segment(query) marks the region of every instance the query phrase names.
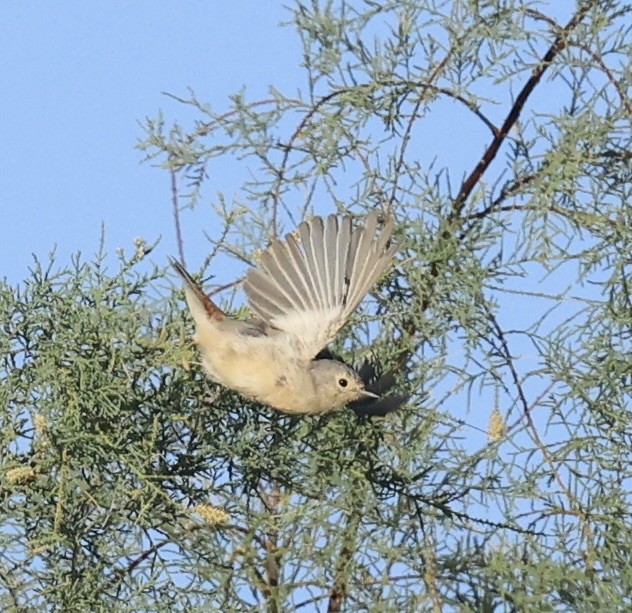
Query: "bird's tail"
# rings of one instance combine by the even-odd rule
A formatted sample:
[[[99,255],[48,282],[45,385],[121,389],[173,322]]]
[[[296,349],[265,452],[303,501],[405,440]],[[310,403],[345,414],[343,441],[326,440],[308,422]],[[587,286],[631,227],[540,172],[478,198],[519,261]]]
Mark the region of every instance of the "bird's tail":
[[[186,298],[190,309],[196,320],[198,319],[196,316],[202,308],[210,320],[217,322],[224,320],[226,318],[226,314],[204,293],[200,287],[182,265],[174,258],[170,258],[171,265],[184,281]]]

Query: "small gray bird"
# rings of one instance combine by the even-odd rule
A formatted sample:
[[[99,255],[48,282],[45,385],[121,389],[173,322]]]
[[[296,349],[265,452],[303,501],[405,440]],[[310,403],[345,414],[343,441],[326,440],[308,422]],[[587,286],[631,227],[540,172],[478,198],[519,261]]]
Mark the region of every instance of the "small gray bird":
[[[186,300],[196,325],[195,340],[201,353],[203,366],[212,379],[248,397],[290,414],[323,413],[361,399],[378,398],[376,394],[367,390],[364,380],[353,370],[336,359],[315,359],[337,333],[371,287],[389,265],[398,246],[389,244],[394,222],[391,218],[378,230],[378,212],[372,211],[367,217],[363,227],[353,227],[351,217],[331,215],[326,218],[316,217],[300,224],[295,232],[287,235],[284,241],[276,240],[259,256],[260,268],[248,269],[244,286],[251,308],[257,318],[247,321],[231,319],[209,299],[180,264],[172,259],[172,265],[184,280]]]

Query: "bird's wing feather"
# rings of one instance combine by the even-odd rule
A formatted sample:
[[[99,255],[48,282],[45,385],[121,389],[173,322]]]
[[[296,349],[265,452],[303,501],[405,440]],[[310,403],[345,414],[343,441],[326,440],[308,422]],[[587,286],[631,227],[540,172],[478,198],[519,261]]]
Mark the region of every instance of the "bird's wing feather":
[[[390,262],[398,246],[388,244],[393,228],[393,219],[388,219],[382,229],[378,230],[378,212],[372,211],[367,217],[363,227],[352,227],[351,217],[330,215],[325,219],[317,217],[300,225],[295,233],[287,235],[284,241],[276,241],[260,256],[260,267],[248,270],[244,287],[253,311],[272,326],[296,336],[300,345],[303,359],[311,359],[333,338]]]

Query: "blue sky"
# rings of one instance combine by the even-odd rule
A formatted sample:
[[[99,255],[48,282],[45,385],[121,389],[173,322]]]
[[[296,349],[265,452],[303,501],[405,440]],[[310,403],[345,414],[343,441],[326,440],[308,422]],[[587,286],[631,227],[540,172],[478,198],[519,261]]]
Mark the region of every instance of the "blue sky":
[[[300,42],[293,28],[278,25],[290,15],[280,2],[148,1],[92,3],[70,0],[60,4],[24,0],[0,3],[2,77],[0,162],[3,179],[0,183],[0,275],[15,283],[25,278],[34,253],[44,259],[55,245],[60,265],[78,250],[89,259],[97,248],[104,221],[106,250],[112,254],[119,246],[133,251],[133,239],[139,235],[150,242],[163,237],[152,259],[163,263],[168,253],[175,253],[168,172],[140,163],[144,155],[134,147],[144,133],[139,124],[145,117],[155,117],[159,109],[165,112],[168,124],[175,120],[187,123],[188,108],[161,94],[165,91],[186,97],[189,87],[220,112],[228,107],[228,96],[246,86],[250,101],[267,96],[269,84],[292,95],[303,83]],[[463,142],[463,131],[453,129],[464,109],[438,101],[431,121],[423,122],[424,147],[418,154],[425,164],[437,157],[450,168],[454,185],[475,164],[489,138],[484,129],[467,135],[470,142]],[[187,248],[196,248],[189,265],[196,268],[209,246],[201,230],[213,233],[207,209],[184,217]],[[221,188],[229,199],[235,195],[244,174],[236,165],[234,177],[221,175]],[[548,13],[563,20],[567,18],[548,7]],[[506,110],[502,104],[496,108],[501,116]]]
[[[269,84],[289,87],[299,73],[299,42],[291,29],[278,26],[289,15],[279,2],[219,2],[195,1],[179,3],[142,0],[131,2],[86,3],[74,0],[60,4],[24,1],[0,3],[0,51],[3,94],[0,99],[2,121],[0,203],[3,218],[0,227],[0,275],[15,283],[25,278],[34,253],[44,259],[56,244],[59,264],[67,262],[69,254],[79,250],[89,259],[98,246],[102,220],[106,231],[106,249],[112,254],[117,247],[133,250],[133,238],[140,235],[149,241],[164,236],[157,255],[175,252],[168,173],[141,162],[143,154],[133,148],[143,132],[138,122],[162,109],[169,119],[186,119],[186,108],[161,95],[162,91],[186,95],[190,86],[219,109],[226,108],[227,96],[245,86],[254,98],[266,95]]]

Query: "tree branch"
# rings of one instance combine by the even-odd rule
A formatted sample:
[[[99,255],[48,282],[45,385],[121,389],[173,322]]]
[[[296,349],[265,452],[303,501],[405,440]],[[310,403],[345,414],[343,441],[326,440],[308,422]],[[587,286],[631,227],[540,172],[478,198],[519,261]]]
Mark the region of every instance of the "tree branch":
[[[468,198],[495,157],[509,132],[517,121],[529,97],[540,81],[544,73],[558,54],[568,46],[567,36],[579,23],[594,3],[585,3],[576,13],[558,35],[549,49],[540,62],[534,69],[531,76],[520,92],[501,127],[498,134],[492,141],[484,153],[480,161],[463,183],[455,200],[455,205],[449,220],[455,219],[461,212]]]

